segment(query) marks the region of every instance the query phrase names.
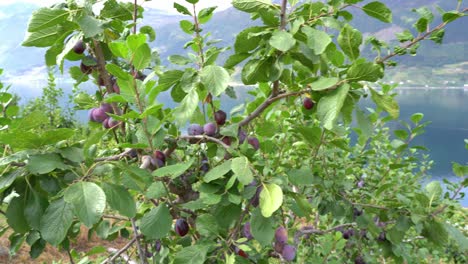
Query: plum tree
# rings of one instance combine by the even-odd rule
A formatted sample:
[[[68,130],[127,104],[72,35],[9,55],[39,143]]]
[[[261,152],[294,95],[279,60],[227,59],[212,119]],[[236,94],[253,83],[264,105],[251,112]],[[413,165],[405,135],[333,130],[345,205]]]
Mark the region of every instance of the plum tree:
[[[103,0],[97,15],[93,0],[83,0],[41,8],[32,15],[24,46],[47,47],[46,63],[61,70],[68,60],[82,63],[69,69],[77,91],[74,100],[76,109],[89,110],[89,120],[108,128],[120,122],[119,129],[107,130],[96,124],[80,129],[46,125],[48,118],[40,110],[27,115],[8,106],[12,98],[0,84],[0,141],[4,154],[1,160],[0,196],[14,198],[3,207],[13,252],[23,240],[30,243],[31,255],[39,254],[49,244],[66,249],[78,234],[81,223],[105,239],[128,238],[128,244],[112,256],[98,256],[110,263],[128,249],[136,262],[145,264],[151,252],[154,263],[227,262],[276,263],[295,260],[299,263],[359,263],[361,255],[369,263],[385,262],[420,263],[421,252],[450,264],[466,250],[463,210],[457,202],[467,179],[443,187],[434,182],[423,188],[421,183],[432,164],[420,147],[414,146],[414,140],[426,127],[422,114],[415,114],[397,131],[392,131],[389,121],[398,119],[399,112],[394,85],[385,83],[385,71],[397,65],[394,59],[407,53],[415,54],[422,40],[441,41],[447,25],[466,16],[467,11],[455,0],[454,8],[433,19],[431,9],[416,9],[414,29],[400,32],[392,43],[386,43],[375,36],[366,37],[352,21],[351,9],[392,25],[392,11],[381,1],[342,0],[338,1],[285,1],[232,0],[233,6],[256,21],[236,35],[229,55],[204,27],[212,17],[215,7],[200,9],[196,0],[177,1],[173,7],[185,17],[180,23],[182,31],[192,38],[185,43],[184,54],[175,54],[166,60],[177,66],[162,65],[157,48],[153,49],[156,33],[150,26],[141,25],[144,9],[138,2]],[[230,110],[230,120],[222,109],[231,108],[230,102],[223,102],[224,95],[235,98],[240,90],[229,86],[235,81],[247,86],[248,99]],[[85,37],[81,56],[64,42]],[[456,163],[453,174],[466,178],[468,166]],[[80,85],[88,81],[96,86],[88,95]],[[364,107],[358,102],[367,95],[376,104]],[[87,254],[70,252],[71,263]],[[174,107],[165,106],[168,96],[176,103]]]

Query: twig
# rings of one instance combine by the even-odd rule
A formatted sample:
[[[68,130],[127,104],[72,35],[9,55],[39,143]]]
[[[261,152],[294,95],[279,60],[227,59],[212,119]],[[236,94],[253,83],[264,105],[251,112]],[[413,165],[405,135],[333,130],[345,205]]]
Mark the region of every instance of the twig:
[[[432,213],[431,215],[434,217],[439,214],[443,212],[448,206],[448,204],[445,204],[440,208]],[[458,195],[459,193],[463,188],[464,187],[463,184],[460,184],[460,185],[456,190],[452,196],[451,195],[450,200],[454,200]]]
[[[213,142],[220,145],[227,150],[230,150],[230,147],[221,140],[216,138],[204,135],[200,135],[192,136],[187,135],[183,136],[180,136],[179,139],[186,140],[193,140],[206,141]]]
[[[134,150],[129,148],[123,152],[119,154],[107,157],[96,158],[94,161],[96,162],[105,161],[116,161],[130,155],[129,154]]]
[[[135,218],[131,218],[131,222],[133,230],[134,230],[135,236],[135,240],[139,255],[140,259],[140,263],[147,264],[147,259],[145,254],[140,244],[138,230],[136,225]]]
[[[136,237],[131,240],[123,247],[119,250],[111,257],[107,259],[102,262],[101,263],[101,264],[110,263],[114,263],[115,260],[124,252],[131,246],[136,242]]]
[[[70,249],[67,249],[67,253],[71,264],[75,264],[75,263],[71,254]]]
[[[114,219],[119,220],[126,221],[129,219],[124,217],[112,215],[103,215],[103,218]]]

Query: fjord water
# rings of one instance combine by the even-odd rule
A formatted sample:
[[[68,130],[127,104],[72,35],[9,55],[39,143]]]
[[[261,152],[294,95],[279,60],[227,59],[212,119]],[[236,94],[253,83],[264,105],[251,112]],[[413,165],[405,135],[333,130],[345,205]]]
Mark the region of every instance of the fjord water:
[[[468,89],[458,88],[447,88],[409,89],[403,88],[397,90],[397,97],[400,107],[400,119],[409,122],[409,117],[415,113],[423,113],[424,117],[423,121],[432,121],[425,129],[425,133],[417,137],[413,142],[414,145],[422,145],[429,149],[430,159],[434,161],[434,166],[429,172],[433,179],[441,180],[445,178],[454,181],[460,181],[460,178],[455,176],[452,172],[452,162],[457,162],[465,165],[468,161],[468,151],[465,147],[464,139],[468,139]],[[468,206],[468,197],[465,196],[461,203],[466,207]],[[468,187],[461,191],[468,193]]]

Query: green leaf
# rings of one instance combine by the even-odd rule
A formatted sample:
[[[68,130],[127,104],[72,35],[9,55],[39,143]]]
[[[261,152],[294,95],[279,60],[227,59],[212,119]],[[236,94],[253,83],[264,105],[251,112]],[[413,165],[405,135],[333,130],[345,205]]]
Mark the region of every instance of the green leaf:
[[[189,58],[179,55],[172,55],[168,57],[168,60],[172,63],[178,65],[186,65],[192,62]]]
[[[424,115],[423,113],[416,113],[412,115],[410,119],[411,119],[411,121],[415,124],[417,124],[423,119]]]
[[[134,54],[132,63],[137,70],[142,70],[148,67],[151,61],[151,50],[148,44],[144,43],[144,44],[139,46],[136,50]]]
[[[214,6],[216,7],[211,7],[202,9],[198,14],[198,19],[199,23],[203,24],[208,22],[211,18],[213,14],[214,10],[218,7]]]
[[[174,113],[176,120],[179,125],[182,125],[186,123],[191,118],[198,106],[199,101],[199,97],[197,92],[196,89],[192,89],[184,98],[177,108],[175,108]]]
[[[174,260],[173,264],[201,264],[205,263],[206,257],[208,251],[208,247],[207,246],[199,245],[192,245],[194,246],[185,247],[183,248],[175,254]]]
[[[190,21],[186,20],[181,20],[179,23],[180,27],[184,32],[188,34],[192,34],[194,31],[194,26]]]
[[[226,61],[224,65],[225,68],[231,69],[249,57],[250,57],[250,54],[248,53],[238,53],[230,56]]]
[[[323,53],[324,53],[328,46],[332,41],[331,37],[325,32],[320,30],[317,30],[311,27],[307,26],[306,26],[302,28],[302,32],[307,36],[307,43],[308,47],[312,49],[314,53],[314,54],[319,55]]]
[[[74,206],[74,210],[80,221],[84,223],[89,228],[99,221],[103,214],[106,204],[106,196],[103,190],[99,186],[94,183],[88,182],[77,182],[66,189],[64,193],[64,200]]]
[[[388,112],[390,116],[394,119],[398,118],[399,114],[399,106],[396,100],[392,97],[391,96],[382,94],[378,92],[373,89],[370,89],[372,99],[376,104],[387,112]]]
[[[27,222],[25,216],[24,212],[25,208],[25,201],[21,198],[23,197],[15,197],[10,201],[7,209],[5,214],[7,221],[8,224],[15,232],[23,234],[29,231],[30,227]]]
[[[144,26],[140,28],[140,33],[145,34],[149,37],[149,41],[152,42],[156,39],[156,33],[152,27],[150,26]]]
[[[184,6],[181,5],[175,2],[174,3],[173,7],[179,12],[179,13],[187,15],[192,16],[191,12]]]
[[[266,29],[263,27],[251,27],[242,31],[237,35],[234,46],[236,53],[245,53],[250,51],[253,50],[259,46],[259,42],[262,40],[262,36],[257,33],[264,32]]]
[[[126,216],[130,218],[135,217],[136,213],[136,206],[135,202],[130,194],[127,189],[122,186],[108,183],[103,183],[102,187],[106,197],[106,199],[112,209],[117,210],[121,215]]]
[[[296,129],[309,144],[313,147],[317,146],[320,142],[320,138],[322,133],[322,129],[319,127],[297,127]]]
[[[47,47],[52,46],[63,33],[64,33],[62,29],[57,26],[55,27],[51,27],[47,28],[31,33],[27,33],[25,39],[22,44],[23,46],[30,47]]]
[[[180,81],[180,80],[184,74],[184,72],[179,70],[169,70],[171,71],[167,71],[161,76],[160,77],[158,81],[158,88],[162,91],[166,91]]]
[[[171,228],[172,222],[172,218],[169,210],[167,206],[163,203],[155,208],[151,209],[151,211],[145,214],[141,220],[140,226],[142,234],[149,239],[160,239],[165,237],[169,232]]]
[[[392,21],[392,13],[390,9],[384,4],[380,2],[376,1],[375,2],[371,2],[362,7],[362,9],[366,14],[379,20],[386,23],[391,23]]]
[[[287,173],[289,177],[288,177],[292,184],[299,186],[310,185],[314,183],[314,175],[310,169],[311,168],[303,167],[299,169],[292,169],[287,172]]]
[[[84,156],[83,149],[75,147],[65,147],[67,148],[63,148],[59,149],[59,152],[62,157],[68,160],[73,162],[80,163],[83,161],[84,161]]]
[[[69,167],[68,166],[64,164],[63,160],[58,154],[52,153],[48,153],[50,154],[40,154],[32,156],[30,158],[26,167],[31,173],[36,174],[45,174],[51,172],[56,169],[66,169]]]
[[[457,228],[447,223],[445,223],[445,229],[446,229],[448,233],[450,238],[455,241],[455,242],[457,246],[460,250],[462,252],[467,252],[468,248],[468,239],[465,234],[464,234]]]
[[[210,182],[217,179],[224,177],[224,175],[230,171],[231,169],[231,160],[229,160],[213,168],[206,173],[203,178],[205,182]]]
[[[465,166],[455,162],[453,162],[452,166],[452,170],[455,175],[459,177],[463,177],[467,175],[468,175],[468,166]]]
[[[219,96],[225,91],[228,86],[230,80],[230,76],[226,69],[222,67],[214,65],[205,66],[201,71],[200,75],[201,81],[206,88],[211,93],[215,96]]]
[[[264,217],[271,217],[274,212],[279,209],[283,202],[283,193],[281,187],[273,183],[269,184],[264,184],[262,190],[260,194],[260,205],[261,212]]]
[[[211,214],[202,214],[197,217],[196,222],[197,231],[203,236],[206,237],[215,236],[219,234],[219,227],[216,218]]]
[[[190,160],[184,163],[181,163],[167,166],[160,168],[159,168],[152,173],[153,176],[160,177],[164,177],[168,176],[172,179],[179,177],[181,175],[191,167],[194,161],[194,159],[190,159]]]
[[[68,11],[61,9],[41,8],[35,11],[34,11],[31,17],[29,22],[27,32],[36,32],[43,29],[58,25],[67,20],[69,13]]]
[[[158,199],[168,194],[163,183],[158,181],[157,182],[153,182],[148,189],[145,195],[147,198],[152,199]]]
[[[146,41],[147,39],[146,35],[144,34],[138,33],[140,34],[132,34],[128,36],[126,40],[128,48],[134,53],[138,50],[139,47],[145,44],[147,45]]]
[[[382,78],[384,75],[383,69],[380,65],[370,62],[369,62],[358,60],[348,69],[347,75],[347,79],[351,81],[364,81],[375,82]]]
[[[337,89],[332,92],[321,98],[318,104],[317,114],[320,121],[324,128],[331,130],[334,128],[337,119],[343,106],[345,100],[349,90],[349,84],[344,84]]]
[[[343,51],[351,60],[355,60],[359,57],[360,53],[360,49],[359,48],[362,43],[362,34],[358,30],[351,27],[350,25],[346,24],[340,32],[340,33],[337,40],[339,45]]]
[[[130,51],[128,47],[126,42],[122,41],[113,41],[108,44],[108,46],[112,53],[116,56],[121,58],[128,59],[130,58]]]
[[[237,157],[232,160],[231,168],[237,178],[243,185],[247,185],[251,183],[253,180],[253,174],[249,166],[249,162],[247,158],[245,157]]]
[[[22,175],[25,172],[24,169],[17,169],[7,173],[3,173],[0,177],[0,193],[3,193],[3,191],[10,187],[16,179]]]
[[[317,91],[325,90],[330,88],[334,86],[339,82],[339,78],[335,77],[320,77],[319,79],[315,81],[310,84],[312,90]]]
[[[296,41],[291,33],[282,30],[280,31],[275,31],[272,35],[271,39],[269,41],[270,45],[280,51],[285,52],[293,48],[296,43]]]
[[[102,26],[102,22],[99,20],[91,16],[86,15],[82,17],[82,18],[78,20],[78,24],[79,24],[83,33],[86,38],[91,38],[103,33],[104,30]]]
[[[429,220],[424,222],[424,227],[422,231],[422,235],[428,239],[431,242],[438,246],[444,246],[448,239],[448,233],[443,224],[435,220]]]
[[[43,214],[47,207],[48,203],[46,199],[40,196],[37,192],[33,190],[29,190],[26,203],[24,210],[24,215],[26,220],[30,226],[34,229],[38,230],[40,227],[40,220]]]
[[[255,209],[252,213],[250,220],[251,231],[252,235],[261,245],[266,246],[270,245],[274,237],[275,231],[275,224],[273,218],[269,217],[267,218],[263,216],[259,209]]]
[[[67,203],[62,199],[60,199],[53,202],[49,205],[41,219],[40,232],[42,238],[54,246],[58,246],[65,238],[68,232],[68,230],[71,226],[73,221],[73,206]]]
[[[426,185],[425,188],[431,201],[438,200],[440,199],[442,194],[443,190],[439,181],[432,181]]]
[[[271,0],[232,0],[232,5],[237,9],[246,12],[250,13],[257,12],[262,10],[271,8],[272,7]]]

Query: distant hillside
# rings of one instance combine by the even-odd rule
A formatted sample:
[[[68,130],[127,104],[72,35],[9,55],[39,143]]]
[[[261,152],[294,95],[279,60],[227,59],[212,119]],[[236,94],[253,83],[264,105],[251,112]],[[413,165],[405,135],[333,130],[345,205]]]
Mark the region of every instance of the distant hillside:
[[[44,66],[44,57],[45,49],[27,48],[21,46],[28,20],[31,14],[37,7],[33,5],[19,4],[17,3],[0,7],[0,53],[0,67],[5,69],[7,81],[14,82],[21,96],[27,97],[37,95],[42,87],[46,82],[46,75]],[[400,71],[410,72],[409,76],[420,75],[416,79],[425,81],[435,85],[444,85],[438,81],[431,80],[431,74],[421,77],[421,71],[415,73],[414,69],[422,69],[426,72],[434,68],[444,68],[444,71],[440,71],[437,80],[444,80],[451,79],[461,83],[468,72],[446,69],[466,69],[458,65],[468,61],[468,36],[466,29],[468,19],[464,18],[450,25],[446,32],[446,38],[443,45],[436,45],[428,41],[423,43],[421,55],[413,57],[407,56],[397,59],[400,63]],[[392,40],[395,33],[400,31],[404,28],[410,28],[417,16],[410,10],[416,7],[427,6],[434,10],[436,4],[447,10],[452,9],[456,4],[457,0],[386,0],[385,3],[393,10],[394,18],[393,24],[386,24],[365,15],[359,10],[355,8],[350,8],[354,16],[353,25],[368,35],[375,35],[386,40]],[[145,18],[141,25],[152,25],[157,31],[157,40],[152,44],[160,53],[164,63],[169,55],[185,53],[183,45],[191,38],[180,30],[178,25],[183,16],[169,15],[159,10],[151,9],[145,11]],[[226,46],[232,44],[236,34],[245,28],[260,22],[250,22],[249,15],[238,11],[232,8],[215,13],[212,20],[204,26],[204,32],[212,32],[213,38],[223,40],[217,45]],[[67,89],[71,89],[71,85],[63,79],[61,85]],[[225,59],[229,54],[225,54],[220,60]],[[395,75],[390,75],[387,79],[391,80]]]

